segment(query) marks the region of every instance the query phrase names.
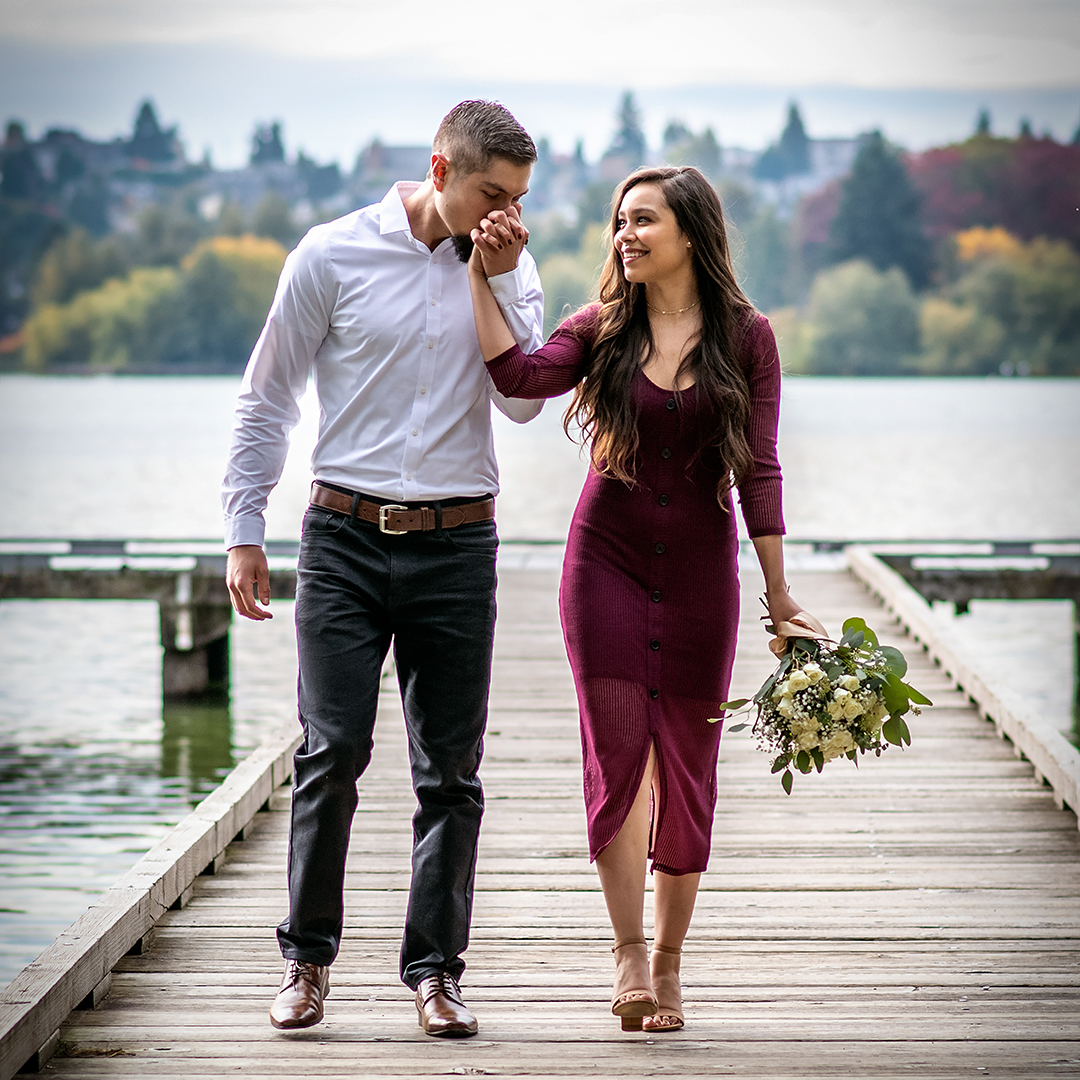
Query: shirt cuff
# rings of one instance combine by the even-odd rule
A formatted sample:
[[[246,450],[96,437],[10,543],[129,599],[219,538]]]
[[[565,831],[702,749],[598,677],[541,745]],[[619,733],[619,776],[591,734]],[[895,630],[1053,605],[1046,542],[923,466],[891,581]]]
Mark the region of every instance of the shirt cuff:
[[[265,521],[261,515],[246,515],[226,519],[225,538],[225,549],[246,545],[263,546],[265,534]]]
[[[500,306],[505,307],[524,300],[526,295],[524,268],[519,264],[515,269],[506,273],[487,278],[488,284]]]

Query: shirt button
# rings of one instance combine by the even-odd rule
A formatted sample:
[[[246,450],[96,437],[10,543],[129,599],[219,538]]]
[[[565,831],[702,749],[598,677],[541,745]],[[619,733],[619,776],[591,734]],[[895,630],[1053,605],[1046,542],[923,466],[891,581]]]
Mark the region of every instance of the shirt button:
[[[674,398],[667,399],[666,406],[667,410],[672,411],[676,409],[676,402]]]
[[[651,593],[651,598],[652,602],[657,603],[661,602],[662,597],[662,593],[658,590],[656,590]]]
[[[661,643],[658,639],[654,639],[650,641],[650,648],[654,651],[659,651]]]
[[[665,494],[661,494],[658,498],[658,502],[660,506],[667,506],[669,503],[669,496]]]
[[[436,306],[437,301],[435,299],[431,299],[430,302],[432,306]]]
[[[427,349],[431,349],[435,346],[434,345],[433,341],[429,340],[427,343]]]
[[[654,549],[657,554],[662,554],[666,552],[666,547],[664,543],[660,542],[656,544]]]
[[[412,474],[407,474],[406,477],[407,480],[411,481],[413,478]]]
[[[427,392],[427,388],[425,387],[421,387],[420,389],[420,393],[422,394],[426,394]]]
[[[672,453],[671,448],[665,447],[661,450],[660,455],[662,459],[667,460],[671,458]]]
[[[649,692],[650,699],[656,700],[659,696],[659,690],[656,688],[651,688]]]
[[[418,430],[419,429],[416,428],[412,429],[412,433],[413,437],[418,435]]]

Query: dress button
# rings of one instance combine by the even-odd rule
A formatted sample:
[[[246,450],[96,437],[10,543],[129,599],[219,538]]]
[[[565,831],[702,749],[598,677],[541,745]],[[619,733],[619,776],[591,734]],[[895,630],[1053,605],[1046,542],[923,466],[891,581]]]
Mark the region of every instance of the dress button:
[[[662,459],[667,460],[671,458],[672,453],[671,448],[665,447],[661,449],[660,455]]]
[[[657,554],[662,554],[666,552],[666,545],[661,542],[656,544],[654,549]]]
[[[650,641],[650,648],[654,651],[659,651],[661,643],[658,639],[654,639]]]
[[[658,498],[658,502],[660,506],[667,506],[669,503],[669,496],[665,494],[661,494]]]
[[[649,694],[651,699],[656,700],[659,696],[659,690],[656,688],[650,688]]]
[[[666,406],[667,410],[672,411],[676,409],[676,402],[674,398],[667,399]]]
[[[433,349],[434,347],[434,342],[430,340],[427,343],[427,348],[429,349]]]
[[[656,590],[651,593],[651,598],[652,602],[657,603],[661,602],[662,597],[662,593],[658,590]]]

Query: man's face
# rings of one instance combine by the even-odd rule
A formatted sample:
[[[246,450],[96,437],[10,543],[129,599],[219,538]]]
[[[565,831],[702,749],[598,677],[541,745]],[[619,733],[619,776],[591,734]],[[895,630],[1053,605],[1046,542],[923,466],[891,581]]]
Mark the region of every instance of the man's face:
[[[465,238],[490,213],[496,210],[507,210],[512,206],[520,210],[520,200],[527,193],[532,166],[516,164],[506,159],[494,158],[485,170],[462,175],[442,154],[434,154],[432,173],[436,191],[435,202],[440,217],[455,238]]]

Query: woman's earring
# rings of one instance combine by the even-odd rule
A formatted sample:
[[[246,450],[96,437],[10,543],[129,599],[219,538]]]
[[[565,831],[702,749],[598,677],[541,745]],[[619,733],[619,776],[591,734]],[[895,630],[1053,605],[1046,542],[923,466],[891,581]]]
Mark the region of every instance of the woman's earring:
[[[687,248],[692,248],[692,244],[691,242],[687,242]]]

